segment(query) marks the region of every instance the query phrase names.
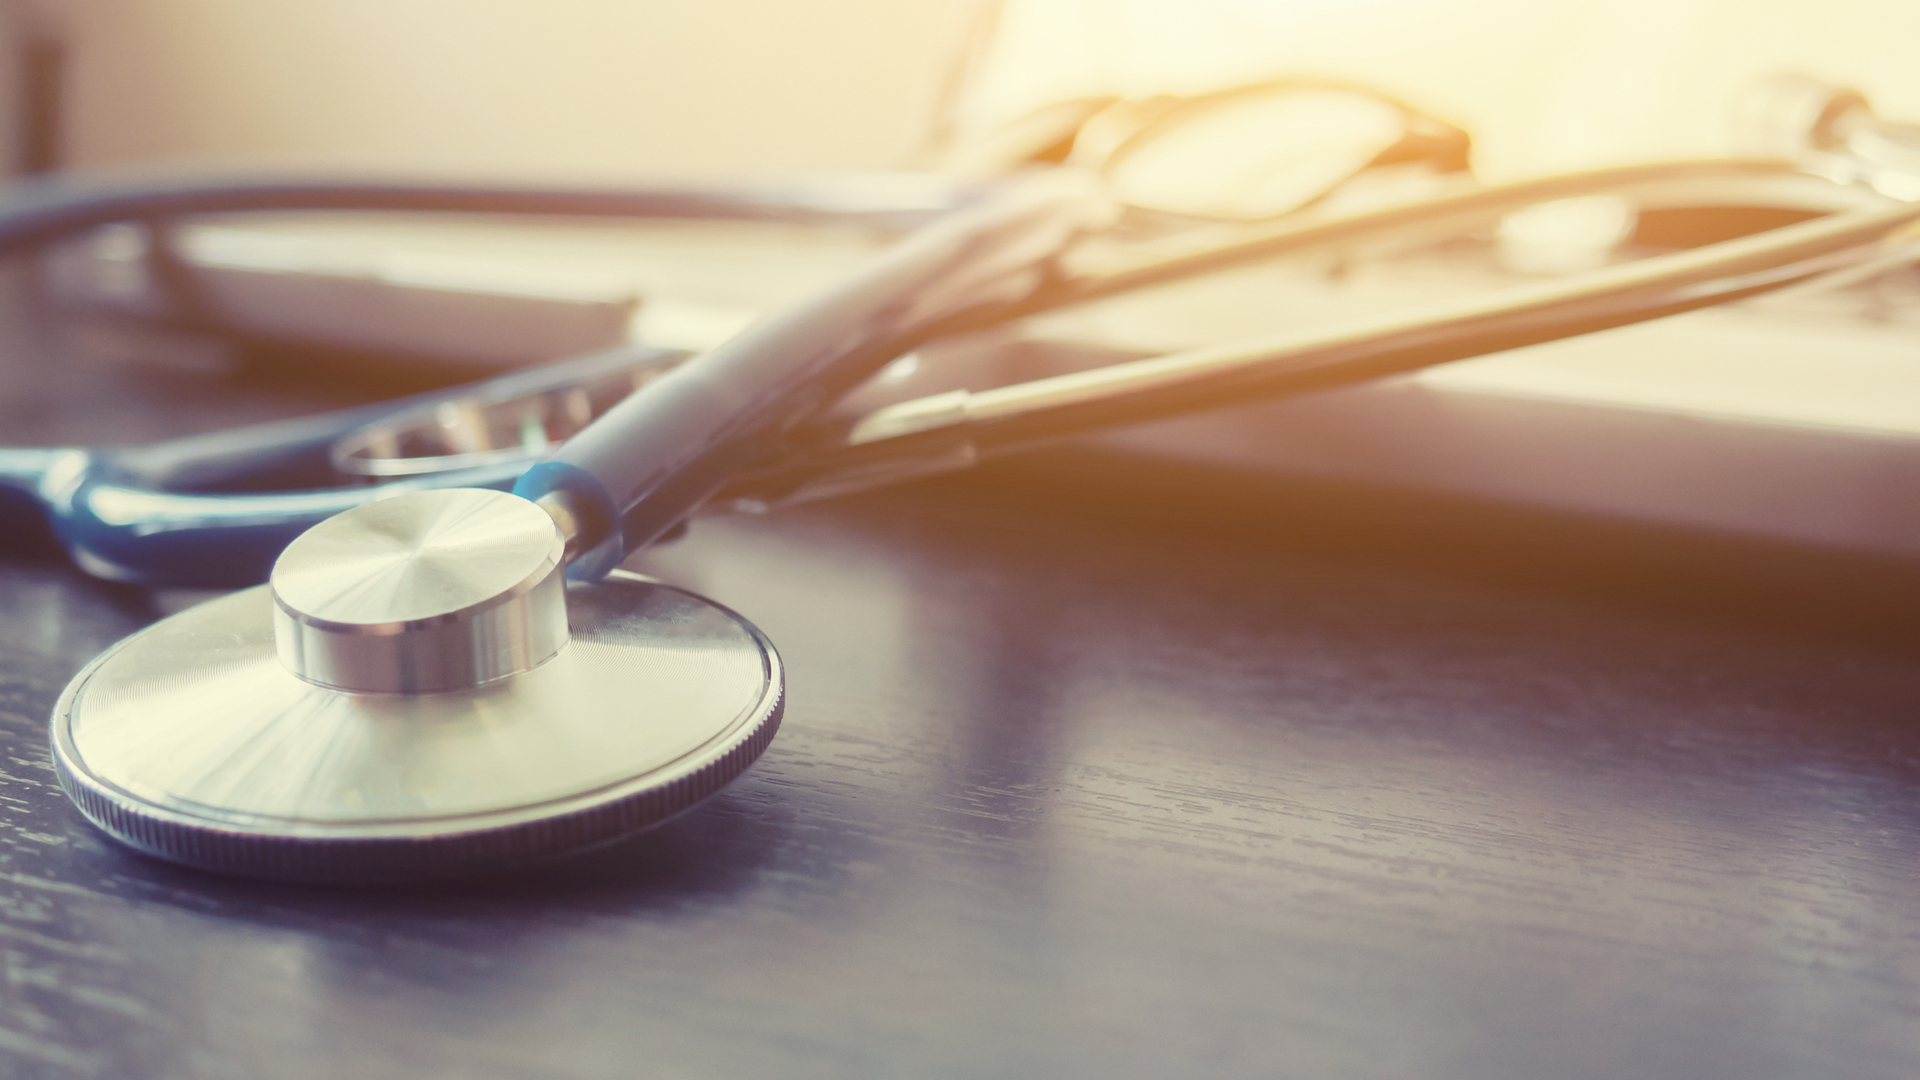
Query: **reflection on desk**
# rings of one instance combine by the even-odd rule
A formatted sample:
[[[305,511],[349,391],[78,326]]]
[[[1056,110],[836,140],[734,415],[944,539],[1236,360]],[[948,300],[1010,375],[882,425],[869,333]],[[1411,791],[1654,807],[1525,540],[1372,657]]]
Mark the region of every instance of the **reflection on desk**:
[[[1824,638],[1795,628],[1792,610],[1733,617],[1700,602],[1624,600],[1468,565],[1350,555],[1282,534],[1193,535],[1079,505],[1050,510],[951,489],[874,496],[768,518],[711,520],[640,565],[749,613],[778,643],[792,671],[787,725],[759,765],[713,802],[639,839],[567,863],[481,880],[385,892],[259,885],[187,872],[132,856],[90,830],[52,785],[42,724],[60,686],[94,651],[188,597],[149,597],[43,563],[0,566],[0,727],[7,742],[0,823],[0,942],[8,961],[0,1056],[14,1076],[496,1076],[715,1075],[1565,1077],[1908,1077],[1920,1068],[1920,734],[1911,721],[1920,679],[1905,640]]]

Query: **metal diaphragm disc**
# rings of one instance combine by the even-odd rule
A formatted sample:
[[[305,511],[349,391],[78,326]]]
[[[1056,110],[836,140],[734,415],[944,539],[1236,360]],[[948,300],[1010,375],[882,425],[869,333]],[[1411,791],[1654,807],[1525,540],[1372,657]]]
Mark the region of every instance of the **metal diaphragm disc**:
[[[301,680],[275,654],[271,596],[265,586],[217,598],[161,621],[119,643],[76,676],[57,702],[51,726],[54,761],[64,789],[89,819],[118,840],[162,858],[216,871],[293,880],[354,882],[445,876],[516,865],[591,847],[657,823],[714,793],[756,759],[777,730],[783,703],[782,665],[769,641],[740,616],[703,598],[631,575],[617,574],[600,583],[567,590],[573,642],[536,669],[474,689],[413,695],[341,692]]]

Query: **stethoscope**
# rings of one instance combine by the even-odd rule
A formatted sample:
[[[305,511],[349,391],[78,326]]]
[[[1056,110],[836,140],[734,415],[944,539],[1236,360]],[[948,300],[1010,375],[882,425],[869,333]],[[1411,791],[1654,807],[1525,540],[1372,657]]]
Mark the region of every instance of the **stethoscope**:
[[[367,881],[453,874],[569,854],[653,825],[707,797],[749,766],[771,741],[784,709],[782,664],[772,644],[743,617],[699,596],[616,569],[625,558],[705,510],[772,506],[951,468],[1062,436],[1248,400],[1320,389],[1898,265],[1913,258],[1920,204],[1875,191],[1872,159],[1829,149],[1804,162],[1714,161],[1634,166],[1448,193],[1351,214],[1313,210],[1177,233],[1146,248],[1113,242],[1122,212],[1088,171],[1066,167],[994,185],[912,233],[856,277],[696,358],[640,349],[524,372],[452,394],[132,451],[7,451],[0,468],[39,504],[81,566],[121,580],[258,585],[180,612],[118,643],[74,677],[54,708],[50,738],[61,784],[91,822],[135,849],[197,867],[271,878]],[[834,420],[826,409],[909,349],[929,339],[1279,255],[1360,251],[1461,234],[1538,204],[1595,196],[1651,207],[1712,203],[1779,207],[1824,215],[1779,229],[1334,329],[1212,346],[989,391],[941,393]],[[329,468],[386,483],[262,492],[248,488]],[[466,433],[456,453],[431,452],[455,429]]]

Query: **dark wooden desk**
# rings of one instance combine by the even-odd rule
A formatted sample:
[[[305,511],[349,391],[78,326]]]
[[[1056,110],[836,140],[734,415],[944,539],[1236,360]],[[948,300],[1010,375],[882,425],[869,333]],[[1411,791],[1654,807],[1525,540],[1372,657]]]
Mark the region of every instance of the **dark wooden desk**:
[[[1546,533],[1435,557],[1417,524],[1383,518],[1356,530],[1194,529],[1188,519],[1234,499],[1178,482],[1061,506],[1071,480],[1016,502],[1001,488],[893,493],[763,520],[712,520],[643,566],[741,609],[772,635],[791,667],[789,718],[762,762],[716,800],[646,836],[559,866],[429,888],[355,892],[248,883],[187,872],[126,854],[87,826],[52,784],[43,725],[60,687],[96,651],[191,598],[104,585],[48,559],[0,559],[0,1077],[200,1078],[712,1076],[1570,1078],[1913,1077],[1920,1074],[1920,678],[1911,605],[1814,604],[1822,586],[1782,592],[1772,572],[1702,588],[1691,570],[1570,572]],[[0,442],[134,440],[286,411],[288,400],[187,364],[168,375],[74,356],[36,365],[31,304],[0,317]]]
[[[61,685],[94,652],[183,600],[94,583],[52,562],[0,564],[0,721],[7,741],[0,801],[0,1077],[1102,1076],[1908,1078],[1920,1072],[1920,672],[1897,641],[1803,634],[1790,617],[1756,621],[1262,541],[1259,536],[1209,537],[946,492],[891,495],[764,520],[714,520],[646,566],[745,611],[772,635],[792,668],[787,726],[758,766],[716,800],[649,835],[563,865],[429,888],[356,892],[227,881],[131,857],[89,829],[52,784],[42,724]]]

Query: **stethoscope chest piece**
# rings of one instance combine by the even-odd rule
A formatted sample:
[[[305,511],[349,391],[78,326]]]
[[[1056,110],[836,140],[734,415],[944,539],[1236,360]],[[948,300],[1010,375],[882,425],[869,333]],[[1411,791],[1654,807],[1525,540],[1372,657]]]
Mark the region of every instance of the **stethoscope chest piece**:
[[[658,823],[718,790],[755,760],[779,726],[784,682],[779,657],[761,632],[736,614],[690,593],[623,573],[592,586],[565,582],[558,532],[539,507],[503,493],[455,489],[385,499],[317,526],[286,549],[270,584],[202,603],[126,639],[80,672],[61,695],[52,719],[53,758],[63,787],[91,822],[136,849],[173,861],[224,872],[295,880],[376,881],[452,875],[515,865],[592,847]]]

